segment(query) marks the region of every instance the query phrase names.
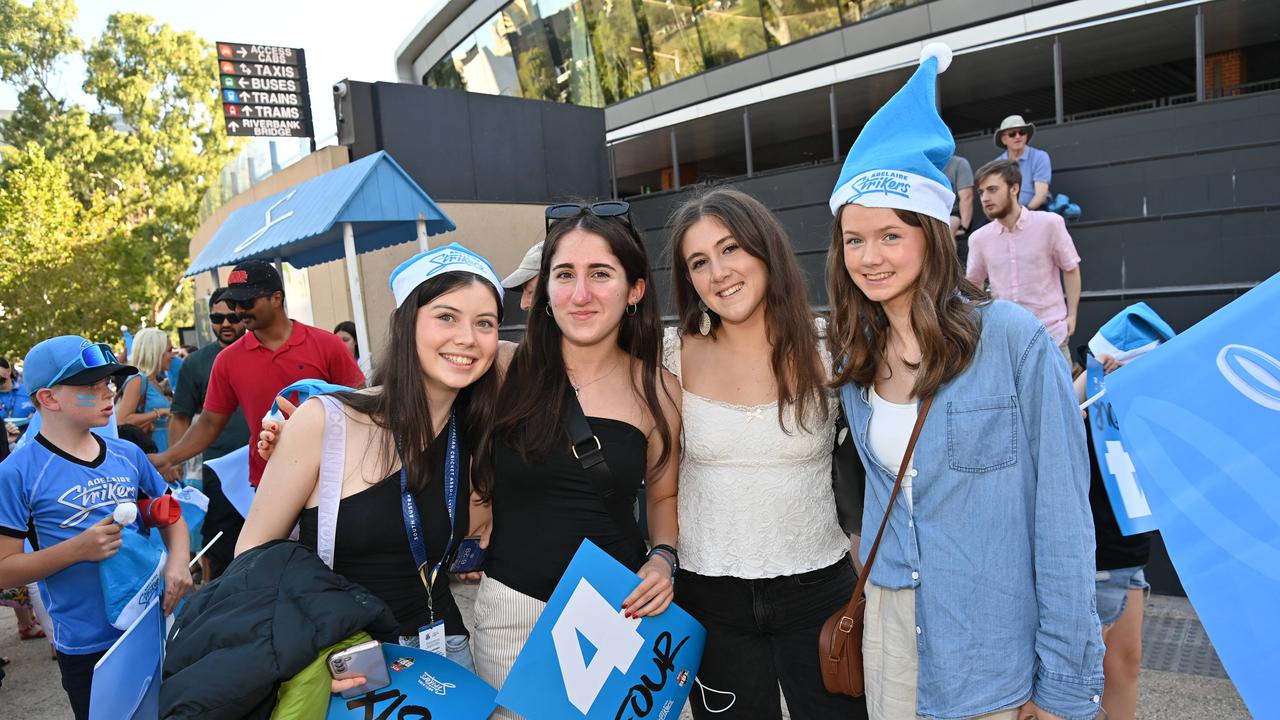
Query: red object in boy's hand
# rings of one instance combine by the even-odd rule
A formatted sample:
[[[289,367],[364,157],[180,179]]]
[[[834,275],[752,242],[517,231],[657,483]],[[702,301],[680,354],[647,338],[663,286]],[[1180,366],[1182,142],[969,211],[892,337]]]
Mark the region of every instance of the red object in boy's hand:
[[[144,527],[151,528],[158,528],[167,527],[177,522],[181,517],[181,506],[175,498],[169,495],[164,495],[158,498],[142,500],[138,503],[139,511],[139,520]]]

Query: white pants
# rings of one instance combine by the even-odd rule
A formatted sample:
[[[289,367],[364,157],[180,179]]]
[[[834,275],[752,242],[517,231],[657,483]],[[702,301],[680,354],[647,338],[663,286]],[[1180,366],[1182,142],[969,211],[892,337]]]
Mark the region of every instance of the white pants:
[[[865,587],[866,606],[864,620],[863,653],[867,707],[870,720],[916,720],[918,665],[914,589],[887,590],[868,582]],[[979,716],[973,720],[1017,720],[1017,709],[1012,709]]]
[[[485,575],[481,581],[476,595],[472,636],[472,648],[477,674],[494,688],[501,688],[546,604],[541,601],[518,592]],[[518,720],[523,717],[504,708],[498,708],[491,717],[507,720]]]

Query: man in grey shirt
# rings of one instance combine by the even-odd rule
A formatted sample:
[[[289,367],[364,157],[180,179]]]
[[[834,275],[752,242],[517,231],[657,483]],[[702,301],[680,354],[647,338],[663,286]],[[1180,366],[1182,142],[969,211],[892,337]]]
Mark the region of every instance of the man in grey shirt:
[[[944,168],[944,172],[951,184],[957,198],[951,211],[950,222],[951,228],[956,241],[958,253],[963,266],[966,259],[968,245],[967,240],[972,221],[973,209],[974,178],[970,163],[962,156],[954,155]]]

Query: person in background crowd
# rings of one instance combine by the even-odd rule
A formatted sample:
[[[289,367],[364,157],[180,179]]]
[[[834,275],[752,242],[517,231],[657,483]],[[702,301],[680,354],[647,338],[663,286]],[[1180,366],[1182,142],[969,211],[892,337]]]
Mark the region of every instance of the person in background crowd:
[[[148,464],[142,452],[130,443],[89,432],[109,422],[114,392],[111,378],[121,379],[137,370],[119,363],[108,346],[75,336],[60,336],[38,343],[26,356],[25,369],[43,422],[39,434],[0,465],[0,586],[15,586],[39,580],[41,593],[56,624],[54,641],[63,684],[76,720],[88,718],[94,665],[122,634],[108,621],[97,564],[120,551],[122,527],[111,518],[117,502],[136,501],[141,494],[155,498],[167,492],[166,482]],[[158,531],[167,548],[162,609],[168,615],[191,587],[187,525],[183,519]],[[23,552],[28,538],[34,551]]]
[[[209,320],[215,335],[215,340],[189,354],[173,395],[169,427],[170,441],[175,444],[182,439],[194,418],[202,412],[215,357],[246,333],[244,322],[225,298],[226,288],[217,288],[209,298]],[[202,540],[206,544],[223,531],[223,536],[205,555],[209,560],[210,580],[219,576],[233,558],[236,540],[245,520],[223,494],[219,477],[206,464],[202,473],[202,492],[209,497],[209,507],[202,526]],[[202,453],[204,461],[216,459],[249,443],[249,432],[242,409],[237,408],[230,416],[224,428]]]
[[[944,168],[943,171],[956,195],[956,200],[951,210],[950,225],[957,244],[957,252],[963,267],[968,253],[968,236],[972,226],[974,191],[974,177],[970,163],[962,156],[954,155]]]
[[[0,404],[7,440],[4,444],[3,453],[0,457],[7,456],[10,444],[15,443],[24,429],[25,421],[35,413],[35,407],[25,389],[15,376],[15,370],[4,358],[0,358]]]
[[[138,369],[138,373],[125,379],[117,392],[118,424],[139,427],[147,433],[159,452],[168,448],[168,427],[170,412],[169,386],[164,378],[173,358],[172,346],[168,335],[157,328],[144,328],[135,335],[131,348],[130,361]]]
[[[366,378],[370,377],[372,373],[371,354],[361,354],[357,336],[357,331],[353,321],[343,321],[338,324],[333,331],[343,343],[356,360],[361,371],[365,374]]]
[[[1052,168],[1050,156],[1047,152],[1028,145],[1035,131],[1035,124],[1024,122],[1020,115],[1010,115],[1002,121],[993,138],[995,145],[1003,151],[995,160],[1010,160],[1016,162],[1024,182],[1020,186],[1017,196],[1018,203],[1028,209],[1039,210],[1048,202]]]
[[[248,332],[217,355],[213,363],[203,410],[181,440],[165,451],[151,457],[152,461],[163,471],[204,451],[216,440],[237,408],[243,409],[252,437],[256,437],[277,393],[298,380],[315,379],[350,387],[363,387],[365,378],[352,355],[335,335],[289,318],[286,312],[284,291],[279,273],[271,264],[260,261],[249,261],[237,265],[230,274],[223,298],[232,307],[237,308]],[[250,452],[250,481],[256,488],[266,461],[257,453]]]
[[[630,224],[627,203],[612,201],[591,205],[561,204],[546,209],[548,226],[527,333],[507,368],[499,405],[503,410],[495,426],[494,483],[491,493],[492,531],[484,573],[477,592],[473,638],[478,675],[500,688],[551,594],[583,539],[588,539],[643,578],[621,608],[629,618],[659,614],[670,605],[677,558],[676,492],[680,427],[678,382],[659,366],[661,324],[644,245]],[[612,493],[607,500],[570,445],[566,425],[573,413],[583,415],[607,464]],[[646,556],[645,543],[631,513],[640,484],[644,484],[652,549]],[[501,708],[493,717],[515,717]]]
[[[954,150],[954,140],[936,111],[936,75],[950,63],[951,49],[934,42],[923,49],[921,64],[907,84],[865,124],[848,157],[830,202],[835,215],[827,266],[835,379],[856,445],[868,473],[863,532],[888,522],[866,585],[863,649],[869,716],[877,720],[934,717],[1015,720],[1095,717],[1101,708],[1103,645],[1094,599],[1093,529],[1088,504],[1088,468],[1084,434],[1070,383],[1045,326],[1015,304],[990,300],[961,274],[948,224],[953,198],[941,169]],[[907,179],[905,193],[876,190],[885,175]],[[908,458],[909,437],[923,419],[918,444]],[[861,543],[863,565],[873,543]],[[901,492],[893,491],[901,471]]]
[[[486,260],[455,244],[420,253],[398,266],[389,279],[397,303],[388,333],[390,343],[369,390],[336,394],[346,435],[345,464],[332,558],[332,570],[360,584],[386,602],[400,624],[399,637],[389,640],[413,647],[430,645],[419,631],[439,619],[446,623],[440,651],[464,667],[473,667],[466,631],[444,572],[437,572],[471,528],[469,508],[474,489],[477,498],[491,490],[490,446],[498,393],[497,356],[503,292],[497,275]],[[237,555],[270,540],[286,538],[298,522],[301,542],[315,549],[321,521],[319,505],[322,447],[315,440],[327,434],[325,404],[316,398],[301,405],[282,431],[237,546]],[[401,500],[416,503],[426,542],[419,551],[411,548],[409,527],[386,520],[401,514]],[[429,562],[420,575],[415,557]]]
[[[838,524],[832,484],[832,461],[837,403],[826,387],[831,365],[824,341],[826,323],[811,316],[803,276],[781,224],[758,201],[734,189],[715,189],[691,197],[671,216],[672,276],[679,327],[666,329],[663,363],[682,384],[684,453],[680,463],[679,546],[683,561],[676,586],[676,600],[708,629],[699,678],[705,689],[692,693],[693,717],[781,719],[780,687],[793,718],[865,718],[864,701],[825,691],[816,651],[823,622],[848,602],[857,578],[850,557],[850,541]]]
[[[966,277],[978,286],[989,280],[991,292],[996,298],[1013,301],[1032,312],[1046,327],[1070,367],[1071,360],[1068,342],[1075,329],[1082,284],[1079,255],[1060,215],[1023,208],[1016,199],[1023,179],[1017,164],[1008,160],[996,160],[983,165],[976,174],[984,214],[993,221],[976,231],[970,238]]]
[[[529,248],[517,268],[502,281],[502,286],[508,290],[520,290],[521,294],[520,303],[521,310],[528,312],[532,306],[534,296],[538,282],[539,264],[542,258],[543,242],[539,241]]]

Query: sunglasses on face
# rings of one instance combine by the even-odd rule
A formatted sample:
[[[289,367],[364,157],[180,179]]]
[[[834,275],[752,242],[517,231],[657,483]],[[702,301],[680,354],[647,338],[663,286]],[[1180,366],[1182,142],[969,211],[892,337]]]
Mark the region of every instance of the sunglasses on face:
[[[1015,137],[1019,137],[1028,135],[1027,129],[1019,128],[1006,131],[1005,136],[1009,138]]]
[[[585,213],[601,218],[620,217],[629,225],[631,224],[629,213],[629,203],[622,201],[603,201],[588,205],[573,203],[565,203],[553,205],[546,208],[545,212],[546,226],[547,231],[557,221],[579,217]]]
[[[235,324],[239,323],[242,319],[240,315],[233,313],[229,313],[225,314],[221,313],[210,313],[209,318],[211,324],[216,326],[225,323]]]
[[[6,376],[0,375],[0,384],[6,384],[12,382],[12,376]]]
[[[226,302],[234,309],[238,307],[242,310],[251,310],[259,299],[267,296],[260,296],[245,300],[231,300],[229,298]]]

